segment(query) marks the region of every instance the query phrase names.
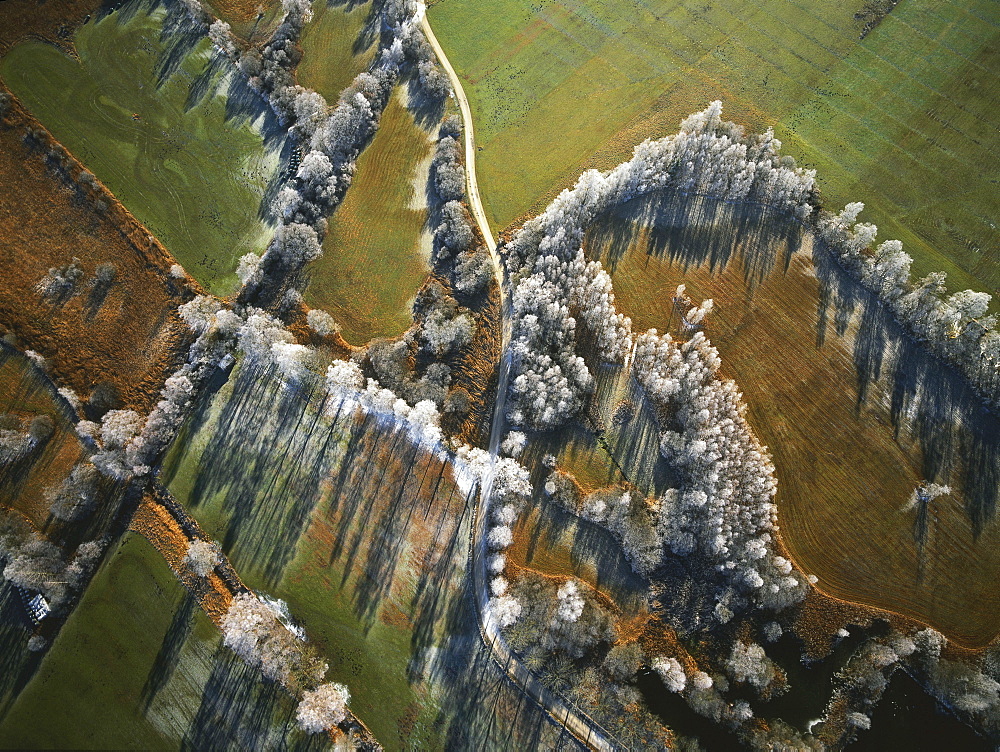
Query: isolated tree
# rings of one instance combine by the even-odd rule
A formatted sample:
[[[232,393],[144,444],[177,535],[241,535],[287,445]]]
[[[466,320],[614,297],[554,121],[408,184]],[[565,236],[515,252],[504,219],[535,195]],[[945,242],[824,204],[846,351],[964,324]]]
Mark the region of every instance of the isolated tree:
[[[333,334],[340,331],[340,326],[328,312],[318,309],[310,309],[307,315],[307,323],[315,332],[321,336],[325,336]]]
[[[730,676],[737,682],[747,682],[759,690],[765,688],[775,678],[775,668],[773,663],[767,656],[763,648],[759,645],[738,640],[734,645],[732,652],[725,665]]]
[[[296,719],[300,728],[309,733],[315,733],[327,731],[343,721],[347,713],[347,706],[350,700],[350,694],[348,689],[345,685],[336,683],[327,683],[316,688],[305,692],[297,708]]]
[[[52,436],[55,430],[55,424],[51,417],[47,415],[39,415],[32,418],[29,425],[28,432],[32,442],[36,444],[46,441]]]
[[[673,657],[659,656],[652,661],[652,668],[658,673],[666,688],[671,692],[678,693],[684,690],[687,684],[687,679],[683,667],[677,659]]]
[[[200,577],[206,577],[213,571],[215,567],[222,563],[222,554],[217,544],[203,539],[194,539],[189,544],[184,560],[194,573]]]

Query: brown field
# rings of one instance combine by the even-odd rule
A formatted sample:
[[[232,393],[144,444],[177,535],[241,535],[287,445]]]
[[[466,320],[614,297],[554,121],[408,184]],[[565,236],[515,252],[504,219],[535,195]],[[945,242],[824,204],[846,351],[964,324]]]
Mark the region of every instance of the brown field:
[[[514,543],[505,553],[509,562],[516,567],[533,570],[547,576],[562,578],[573,576],[590,586],[600,597],[630,617],[644,614],[647,610],[646,603],[648,591],[644,580],[633,572],[619,545],[612,535],[598,526],[569,514],[550,502],[545,501],[529,506],[517,521],[514,531]]]
[[[191,279],[173,280],[167,272],[175,260],[102,185],[95,193],[85,194],[72,183],[82,166],[71,158],[66,172],[58,175],[45,161],[52,137],[40,130],[45,146],[30,145],[25,141],[26,128],[39,129],[38,123],[17,106],[0,125],[0,255],[0,324],[16,335],[18,349],[33,349],[49,359],[52,377],[60,385],[69,386],[84,399],[99,382],[114,384],[124,404],[146,413],[155,404],[165,373],[175,368],[184,357],[182,343],[188,332],[176,315],[176,307],[199,289]],[[35,288],[50,267],[67,265],[76,256],[86,274],[73,297],[59,305],[44,301]],[[105,294],[90,286],[96,265],[111,261],[117,266],[116,278]]]
[[[72,37],[75,30],[87,16],[95,14],[103,5],[102,0],[51,0],[39,2],[35,0],[5,0],[0,6],[0,57],[19,42],[31,38],[39,39],[56,45],[68,51],[72,51]]]
[[[239,36],[246,37],[247,31],[253,28],[259,14],[266,18],[277,14],[280,8],[279,0],[210,0],[207,4],[216,16],[231,24],[234,30]]]
[[[323,243],[324,255],[309,266],[310,282],[303,296],[309,305],[329,311],[341,325],[345,340],[360,347],[376,336],[398,337],[412,325],[411,302],[430,271],[428,261],[429,235],[423,231],[428,216],[422,191],[426,181],[426,160],[433,148],[432,136],[417,124],[399,88],[388,101],[375,137],[357,160],[357,170],[344,201],[330,218],[329,229]]]
[[[58,484],[67,476],[75,463],[82,459],[84,453],[75,433],[73,425],[57,405],[25,357],[11,354],[5,350],[0,352],[0,415],[6,414],[18,419],[30,419],[38,415],[47,415],[54,420],[55,430],[52,436],[33,452],[25,463],[3,468],[0,474],[0,506],[15,509],[26,517],[36,529],[43,530],[49,518],[48,504],[43,495],[45,489]]]
[[[987,487],[997,471],[997,420],[984,413],[950,371],[923,355],[844,274],[817,255],[817,269],[809,241],[794,227],[761,217],[759,210],[730,212],[695,202],[681,210],[668,206],[655,232],[644,228],[633,243],[634,219],[645,210],[664,211],[653,202],[623,208],[591,234],[589,252],[615,267],[613,274],[619,309],[632,316],[635,329],[677,330],[670,300],[681,280],[694,300],[711,297],[716,303],[705,330],[722,355],[724,374],[737,380],[748,404],[751,425],[772,452],[779,482],[778,502],[783,541],[800,568],[819,577],[819,589],[834,596],[899,612],[931,625],[965,647],[984,646],[998,634],[1000,525],[992,516],[996,490]],[[901,511],[918,482],[937,479],[951,484],[956,492],[932,502],[922,546],[915,540],[915,512]]]

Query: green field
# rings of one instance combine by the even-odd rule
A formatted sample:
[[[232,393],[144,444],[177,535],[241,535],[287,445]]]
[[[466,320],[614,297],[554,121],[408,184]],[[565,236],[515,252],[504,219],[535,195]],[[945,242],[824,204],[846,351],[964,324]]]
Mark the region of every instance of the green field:
[[[428,13],[435,32],[464,83],[476,124],[480,186],[491,222],[499,229],[540,210],[587,167],[609,168],[627,158],[636,143],[675,132],[680,119],[720,98],[727,118],[759,130],[771,125],[801,165],[817,168],[825,202],[833,208],[858,199],[869,207],[862,217],[883,227],[882,238],[900,237],[916,260],[915,273],[946,269],[953,285],[995,291],[1000,285],[1000,242],[993,222],[1000,206],[994,178],[1000,165],[1000,134],[991,124],[1000,89],[996,56],[1000,13],[994,1],[903,0],[863,41],[854,15],[862,3],[803,3],[798,0],[769,0],[751,5],[730,1],[709,4],[694,0],[618,3],[605,0],[500,0],[487,6],[468,0],[434,2]]]
[[[246,584],[286,600],[330,665],[330,678],[348,684],[352,694],[351,707],[388,749],[440,747],[440,739],[429,727],[440,710],[425,683],[409,681],[407,668],[440,638],[441,625],[429,620],[425,634],[415,624],[427,596],[445,603],[459,586],[466,552],[457,528],[465,502],[447,478],[432,483],[444,470],[439,460],[417,457],[402,438],[373,424],[365,426],[348,414],[336,422],[316,414],[317,403],[307,404],[269,378],[256,380],[246,373],[230,380],[193,436],[181,436],[167,461],[164,476],[174,494],[224,548]],[[440,566],[447,576],[421,598],[429,574],[421,570],[422,559],[457,535],[458,551]],[[405,486],[414,498],[400,496]]]
[[[367,33],[367,23],[371,10],[369,3],[342,6],[329,3],[325,0],[316,0],[313,6],[315,16],[303,32],[300,42],[304,55],[297,69],[297,79],[300,84],[321,94],[332,106],[336,103],[342,90],[347,87],[356,75],[368,69],[377,49],[376,39]]]
[[[695,302],[710,297],[716,302],[704,329],[721,354],[723,374],[735,379],[748,405],[748,421],[773,456],[778,482],[777,502],[782,539],[802,571],[819,577],[819,589],[838,597],[904,613],[931,625],[962,645],[981,648],[996,636],[1000,597],[1000,521],[996,517],[996,478],[1000,472],[1000,421],[983,411],[977,398],[954,373],[923,353],[824,252],[810,253],[811,243],[796,224],[767,214],[758,207],[695,200],[683,205],[676,195],[664,194],[628,203],[594,225],[586,250],[612,268],[618,308],[633,318],[634,328],[678,332],[670,298],[681,281]],[[916,512],[903,509],[916,486],[925,478],[952,485],[954,492],[931,503],[922,540],[916,534]]]
[[[0,723],[0,746],[7,748],[67,748],[136,749],[219,748],[219,744],[266,750],[282,743],[303,746],[307,738],[293,727],[294,699],[262,680],[220,644],[219,632],[175,578],[157,551],[138,535],[129,533],[108,557],[46,655],[37,672]],[[321,747],[322,738],[307,741]]]
[[[553,748],[557,731],[505,681],[498,679],[479,634],[466,575],[472,507],[454,481],[447,461],[416,447],[392,422],[338,408],[336,400],[324,406],[320,394],[307,397],[243,365],[173,445],[162,475],[177,498],[222,545],[246,584],[285,599],[330,666],[329,678],[346,683],[352,692],[351,708],[387,749],[508,749]]]
[[[130,18],[117,14],[83,25],[74,39],[80,62],[41,42],[24,42],[0,60],[0,77],[26,107],[154,233],[194,277],[216,294],[229,294],[236,289],[235,265],[239,255],[264,249],[270,231],[258,215],[264,192],[277,167],[277,152],[266,149],[258,131],[250,124],[226,117],[228,78],[222,67],[210,66],[208,38],[192,40],[190,49],[177,37],[161,40],[165,11],[141,8]],[[156,70],[177,67],[161,82]]]
[[[309,267],[310,283],[303,297],[309,305],[329,311],[341,325],[344,338],[352,344],[361,346],[374,337],[393,337],[402,334],[411,324],[410,306],[414,296],[428,274],[430,234],[423,231],[428,216],[424,199],[428,162],[433,146],[431,136],[417,124],[412,113],[406,108],[401,88],[390,99],[375,137],[358,160],[356,174],[343,202],[330,219],[329,231],[323,243],[324,256]]]

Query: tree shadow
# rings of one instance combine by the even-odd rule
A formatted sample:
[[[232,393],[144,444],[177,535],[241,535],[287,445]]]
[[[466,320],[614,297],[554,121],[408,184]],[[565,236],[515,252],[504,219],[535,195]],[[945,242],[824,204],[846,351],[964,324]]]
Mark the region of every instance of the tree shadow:
[[[898,323],[884,304],[847,274],[820,242],[814,248],[813,259],[821,287],[817,320],[817,339],[825,339],[832,309],[835,334],[844,337],[853,326],[854,340],[853,357],[857,385],[856,402],[859,412],[862,405],[887,402],[891,426],[897,440],[914,441],[919,446],[921,473],[926,480],[950,485],[960,492],[976,539],[994,519],[1000,490],[1000,418],[987,408],[958,370],[927,350]]]
[[[712,272],[721,271],[731,263],[740,263],[750,295],[776,266],[787,272],[792,255],[800,249],[805,233],[803,225],[785,213],[765,205],[742,202],[728,202],[673,190],[655,192],[610,209],[595,220],[587,234],[588,255],[601,260],[610,271],[614,271],[626,253],[641,253],[668,261],[684,270],[705,265]]]
[[[202,694],[201,704],[185,732],[181,745],[183,750],[231,749],[267,751],[277,749],[312,750],[329,749],[330,738],[324,734],[307,735],[295,728],[294,701],[277,683],[261,679],[259,672],[245,664],[230,651],[220,645],[212,658],[212,669]]]
[[[185,60],[205,38],[206,30],[202,25],[191,20],[187,13],[178,7],[172,8],[168,4],[168,12],[164,20],[160,35],[162,49],[158,56],[154,69],[158,89],[180,70]],[[150,6],[150,11],[156,8],[155,4]]]
[[[33,653],[27,650],[27,643],[34,626],[29,618],[17,589],[5,580],[0,580],[0,721],[4,718],[21,692],[28,683],[37,670],[43,653]]]
[[[140,694],[140,701],[146,713],[156,696],[168,683],[178,663],[181,651],[193,627],[193,617],[198,604],[194,595],[189,591],[185,590],[183,599],[180,605],[174,612],[173,617]]]
[[[922,474],[927,480],[950,484],[960,492],[976,539],[995,517],[1000,485],[1000,419],[988,410],[956,369],[930,352],[906,332],[883,303],[842,268],[831,251],[818,239],[813,237],[811,260],[819,285],[813,329],[817,351],[835,339],[851,338],[857,392],[844,398],[854,399],[854,409],[860,420],[863,407],[888,406],[891,428],[898,441],[917,443]],[[795,217],[768,207],[742,202],[733,203],[671,191],[660,191],[611,209],[596,220],[587,237],[588,252],[614,270],[627,253],[641,253],[666,259],[682,270],[701,266],[716,273],[738,262],[750,297],[769,274],[788,272],[792,255],[802,248],[808,230]],[[636,452],[653,451],[651,440]],[[802,321],[804,334],[810,322]]]

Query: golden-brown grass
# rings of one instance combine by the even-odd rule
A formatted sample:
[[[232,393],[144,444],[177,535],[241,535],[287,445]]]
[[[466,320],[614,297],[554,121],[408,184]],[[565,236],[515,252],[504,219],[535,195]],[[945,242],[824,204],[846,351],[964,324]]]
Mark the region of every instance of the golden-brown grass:
[[[693,299],[713,298],[716,304],[705,331],[721,353],[724,374],[736,380],[749,406],[748,420],[773,455],[779,486],[777,499],[783,543],[800,568],[819,577],[818,588],[836,597],[893,610],[934,626],[953,640],[969,647],[981,647],[997,636],[1000,590],[995,586],[1000,573],[1000,525],[989,524],[977,540],[959,494],[936,503],[932,535],[925,547],[927,558],[921,570],[913,534],[913,516],[901,510],[921,478],[921,453],[905,427],[896,436],[882,387],[873,387],[873,396],[858,406],[853,330],[838,338],[829,321],[823,346],[817,346],[817,306],[821,288],[808,249],[793,255],[786,273],[779,263],[754,292],[747,282],[740,262],[712,274],[706,266],[685,269],[665,257],[648,256],[642,241],[625,253],[613,275],[619,309],[632,316],[636,330],[671,328],[671,298],[676,285],[683,281]]]
[[[411,322],[410,303],[429,272],[424,229],[427,215],[414,188],[414,176],[433,147],[430,135],[419,126],[406,106],[403,93],[400,89],[390,98],[373,140],[358,159],[356,174],[343,202],[330,219],[329,231],[324,240],[324,255],[310,266],[311,281],[304,295],[307,304],[328,310],[342,326],[345,339],[353,345],[362,345],[375,337],[397,337],[408,329]]]
[[[168,252],[102,185],[92,192],[82,192],[73,184],[83,167],[70,157],[67,177],[46,166],[45,157],[54,142],[17,103],[0,126],[0,242],[5,250],[0,256],[0,323],[16,335],[18,348],[35,350],[50,360],[53,379],[86,397],[97,384],[105,382],[115,385],[124,404],[146,413],[155,404],[164,376],[183,361],[183,340],[188,333],[176,314],[177,306],[198,289],[191,279],[171,279],[168,270],[174,261]],[[44,301],[35,287],[51,267],[67,265],[75,256],[87,274],[73,297],[59,305]],[[105,296],[89,286],[97,264],[112,262],[118,271]],[[24,141],[27,127],[42,136],[43,146],[30,146]]]
[[[54,433],[31,454],[30,462],[23,474],[11,472],[9,467],[0,476],[0,506],[15,509],[29,519],[36,529],[43,529],[49,518],[49,505],[44,495],[45,489],[59,485],[84,454],[72,425],[58,408],[23,357],[0,355],[0,414],[6,413],[18,420],[29,420],[39,415],[46,415],[53,419]]]
[[[34,38],[51,43],[71,52],[73,31],[81,24],[88,15],[95,14],[103,5],[103,0],[51,0],[40,2],[36,0],[7,0],[0,4],[0,57],[19,42],[29,38]]]
[[[130,522],[129,529],[140,534],[150,542],[163,557],[176,576],[189,591],[196,596],[201,607],[216,625],[220,627],[235,594],[230,589],[214,570],[205,578],[197,576],[184,562],[189,543],[187,536],[172,515],[149,495],[143,497]]]

